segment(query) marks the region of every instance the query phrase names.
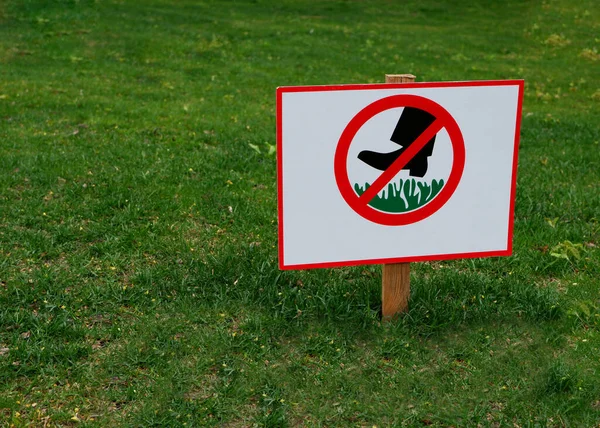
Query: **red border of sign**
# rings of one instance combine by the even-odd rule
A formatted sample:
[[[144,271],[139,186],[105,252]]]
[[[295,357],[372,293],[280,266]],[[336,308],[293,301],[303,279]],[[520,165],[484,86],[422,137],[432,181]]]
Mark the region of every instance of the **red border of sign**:
[[[378,224],[392,226],[405,225],[418,222],[430,216],[442,207],[450,198],[458,186],[464,169],[465,157],[464,139],[456,121],[444,108],[437,103],[424,97],[410,94],[399,94],[382,98],[364,107],[348,124],[342,133],[337,146],[334,159],[334,168],[336,181],[341,194],[350,207],[362,217]],[[440,193],[430,202],[421,208],[405,213],[386,213],[372,208],[356,194],[349,180],[347,168],[347,158],[352,141],[356,134],[366,122],[376,115],[388,109],[407,106],[415,107],[428,112],[434,116],[436,120],[431,126],[432,128],[437,121],[449,134],[453,149],[453,163],[450,175]],[[429,140],[429,136],[425,141]]]
[[[518,151],[522,112],[522,104],[524,88],[524,80],[488,80],[484,81],[434,82],[421,82],[397,84],[357,84],[339,85],[278,87],[276,91],[276,116],[278,203],[278,234],[279,268],[283,270],[338,267],[371,264],[378,264],[440,260],[502,256],[508,256],[512,254],[513,248],[514,212],[518,158]],[[283,219],[283,194],[282,123],[282,97],[284,93],[303,92],[318,92],[325,91],[415,88],[477,87],[479,86],[518,86],[519,89],[514,143],[512,177],[512,182],[510,198],[508,234],[506,250],[502,250],[462,253],[440,254],[404,257],[371,259],[286,265],[284,258]]]

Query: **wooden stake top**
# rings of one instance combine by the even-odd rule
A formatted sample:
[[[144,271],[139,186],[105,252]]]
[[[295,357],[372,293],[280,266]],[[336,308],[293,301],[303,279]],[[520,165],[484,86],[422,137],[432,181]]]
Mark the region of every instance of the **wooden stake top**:
[[[411,83],[415,82],[416,78],[416,76],[411,74],[386,74],[385,77],[385,83]]]

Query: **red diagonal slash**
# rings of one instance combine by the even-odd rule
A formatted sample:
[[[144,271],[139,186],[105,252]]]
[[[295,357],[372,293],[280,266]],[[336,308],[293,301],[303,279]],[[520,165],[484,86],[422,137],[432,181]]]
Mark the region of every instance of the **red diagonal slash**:
[[[407,165],[410,160],[420,152],[424,147],[444,126],[441,120],[437,119],[396,159],[396,160],[383,172],[359,198],[362,203],[367,204],[386,186],[403,167]]]

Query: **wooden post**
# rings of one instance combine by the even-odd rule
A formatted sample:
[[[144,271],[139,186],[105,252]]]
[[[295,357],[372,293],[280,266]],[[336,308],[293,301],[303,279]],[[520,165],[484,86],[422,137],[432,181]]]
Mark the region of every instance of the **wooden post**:
[[[411,74],[386,74],[385,77],[385,83],[411,83],[415,82],[416,76],[415,76]]]
[[[382,270],[382,319],[387,322],[400,313],[408,311],[408,303],[410,292],[410,263],[397,263],[395,264],[384,264]],[[411,74],[385,74],[385,83],[411,83],[415,81],[416,77]]]

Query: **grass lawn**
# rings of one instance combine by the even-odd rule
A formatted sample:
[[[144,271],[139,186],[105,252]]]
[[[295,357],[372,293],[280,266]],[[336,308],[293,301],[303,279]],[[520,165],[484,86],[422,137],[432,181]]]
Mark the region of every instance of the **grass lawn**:
[[[597,426],[600,420],[600,10],[596,0],[493,1],[489,0],[353,1],[32,0],[6,0],[0,3],[0,426],[228,426],[524,426]],[[513,257],[412,264],[411,312],[394,323],[380,324],[380,266],[281,272],[277,264],[275,133],[275,87],[287,85],[383,82],[385,73],[414,73],[418,81],[523,78],[526,82],[518,176]]]

